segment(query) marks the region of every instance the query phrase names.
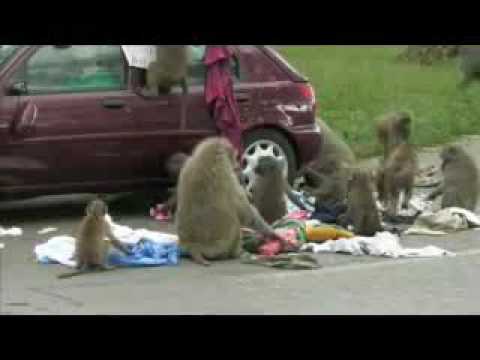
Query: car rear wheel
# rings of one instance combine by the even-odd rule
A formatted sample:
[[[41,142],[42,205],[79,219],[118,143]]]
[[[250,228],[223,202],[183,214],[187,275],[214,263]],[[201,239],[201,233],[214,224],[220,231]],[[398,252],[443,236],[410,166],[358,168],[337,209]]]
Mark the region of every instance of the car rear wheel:
[[[269,129],[259,129],[247,134],[244,139],[244,145],[245,149],[242,158],[242,172],[244,184],[249,192],[254,182],[254,169],[258,162],[258,159],[264,156],[271,156],[286,162],[284,177],[288,178],[289,182],[293,183],[297,169],[297,161],[294,148],[286,137],[278,131]]]

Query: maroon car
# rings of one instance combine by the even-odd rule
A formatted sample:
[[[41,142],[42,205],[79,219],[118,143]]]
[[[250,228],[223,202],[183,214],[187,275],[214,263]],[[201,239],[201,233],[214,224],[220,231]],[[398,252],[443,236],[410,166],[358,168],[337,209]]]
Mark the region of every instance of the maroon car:
[[[170,94],[148,99],[141,97],[133,90],[145,84],[145,71],[128,66],[122,47],[118,45],[27,46],[0,45],[0,194],[16,197],[87,192],[107,192],[128,191],[162,184],[165,180],[164,162],[169,156],[177,151],[190,152],[201,139],[217,134],[216,126],[207,109],[204,98],[205,68],[202,61],[202,47],[195,46],[198,56],[192,60],[189,78],[189,93],[185,99],[180,87],[173,88]],[[244,172],[247,183],[251,181],[253,167],[260,156],[271,155],[287,160],[290,180],[301,165],[313,159],[318,153],[321,142],[320,131],[315,121],[315,93],[308,81],[290,66],[273,49],[263,46],[234,46],[235,56],[232,64],[236,96],[240,107],[245,145]]]

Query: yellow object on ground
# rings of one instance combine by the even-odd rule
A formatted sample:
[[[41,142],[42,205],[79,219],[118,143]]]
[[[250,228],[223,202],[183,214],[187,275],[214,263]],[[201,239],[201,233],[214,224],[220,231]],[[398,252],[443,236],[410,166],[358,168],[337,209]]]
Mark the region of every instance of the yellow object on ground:
[[[354,234],[345,230],[334,227],[328,226],[315,226],[307,225],[306,230],[307,242],[324,242],[330,240],[347,239],[355,237]]]

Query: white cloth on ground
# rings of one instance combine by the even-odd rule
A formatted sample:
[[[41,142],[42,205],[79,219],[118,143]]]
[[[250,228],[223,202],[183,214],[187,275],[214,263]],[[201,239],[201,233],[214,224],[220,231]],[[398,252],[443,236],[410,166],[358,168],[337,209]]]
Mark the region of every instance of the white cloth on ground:
[[[2,243],[0,243],[0,249],[1,251],[4,247],[4,244]]]
[[[6,229],[2,227],[0,227],[0,237],[7,236],[21,236],[23,235],[23,231],[22,229],[17,227],[13,227],[9,229]]]
[[[58,231],[58,228],[50,227],[48,227],[38,231],[37,234],[42,235],[48,234],[49,233]]]
[[[47,259],[69,267],[73,267],[77,264],[72,259],[75,249],[75,237],[65,236],[57,236],[50,239],[45,243],[37,245],[34,249],[34,253],[38,262],[42,262]],[[142,229],[134,230],[128,227],[114,223],[110,216],[107,214],[106,219],[111,225],[113,234],[117,237],[120,242],[127,244],[136,244],[142,239],[146,238],[157,243],[167,243],[178,242],[178,237],[175,235]]]
[[[341,239],[334,241],[328,241],[322,244],[310,243],[306,243],[301,247],[301,251],[311,251],[315,253],[344,253],[356,256],[367,255],[394,258],[406,257],[410,258],[417,257],[431,257],[454,256],[454,253],[444,250],[434,246],[429,246],[422,248],[414,249],[402,247],[399,241],[399,237],[388,232],[381,232],[372,237],[356,237],[349,239]]]
[[[465,209],[452,207],[453,208],[448,208],[435,212],[428,211],[423,213],[417,218],[413,226],[406,230],[405,234],[414,235],[446,235],[453,232],[466,230],[480,227],[480,218],[472,212]]]

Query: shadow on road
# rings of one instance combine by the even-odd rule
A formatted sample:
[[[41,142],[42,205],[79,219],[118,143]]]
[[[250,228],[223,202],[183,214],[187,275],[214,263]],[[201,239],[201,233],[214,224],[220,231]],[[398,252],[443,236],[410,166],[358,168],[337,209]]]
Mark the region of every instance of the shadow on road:
[[[79,214],[83,214],[86,204],[96,196],[92,194],[75,194],[69,195],[41,197],[18,201],[0,202],[0,216],[2,219],[2,225],[9,223],[19,223],[53,219],[78,218]],[[165,200],[165,194],[156,194],[154,195],[150,192],[134,192],[136,193],[117,194],[107,195],[104,197],[109,206],[110,213],[113,215],[145,215],[150,207]]]

